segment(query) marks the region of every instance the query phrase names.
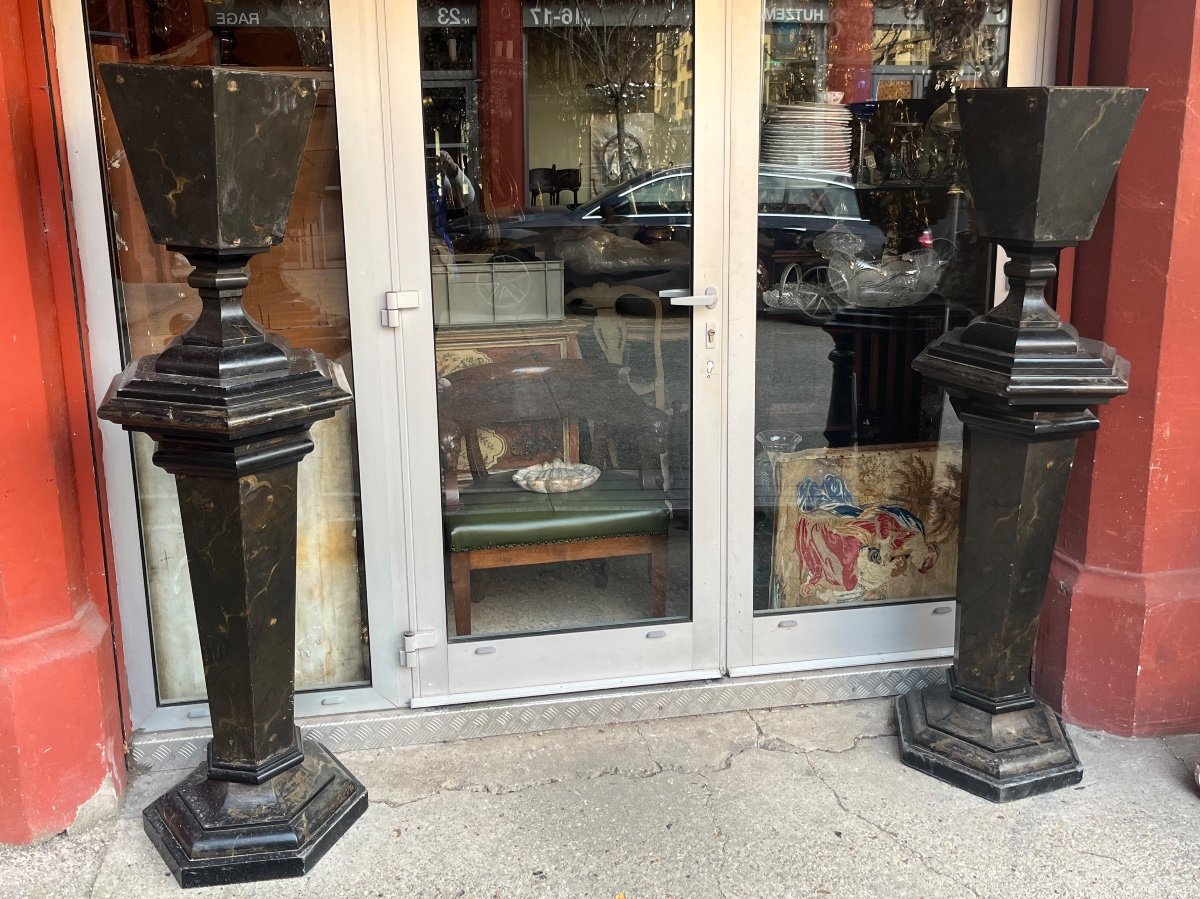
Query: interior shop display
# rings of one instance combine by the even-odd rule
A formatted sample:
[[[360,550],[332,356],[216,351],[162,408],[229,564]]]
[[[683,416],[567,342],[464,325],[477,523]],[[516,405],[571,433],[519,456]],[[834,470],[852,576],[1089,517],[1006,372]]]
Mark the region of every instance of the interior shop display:
[[[494,363],[501,363],[519,367],[535,367],[560,360],[581,358],[579,334],[583,327],[577,320],[544,325],[493,325],[486,328],[441,326],[435,332],[435,366],[439,381],[459,371]],[[519,469],[545,460],[557,452],[568,458],[577,458],[579,446],[578,428],[570,421],[520,421],[516,422],[498,422],[478,429],[476,442],[484,467],[490,471]],[[460,479],[469,478],[471,470],[467,452],[464,446],[460,451],[458,466]]]
[[[319,742],[302,738],[294,720],[298,462],[314,449],[309,427],[352,401],[339,365],[310,350],[294,349],[278,335],[265,333],[242,306],[249,261],[283,241],[318,84],[312,78],[232,68],[107,64],[100,70],[152,237],[196,266],[187,281],[200,294],[201,310],[191,326],[160,353],[136,359],[115,380],[97,414],[155,439],[154,464],[175,475],[213,730],[206,762],[143,811],[144,828],[181,886],[188,887],[297,876],[306,872],[367,808],[366,790]]]
[[[908,98],[890,101],[874,101],[855,105],[860,111],[856,113],[861,124],[857,153],[862,157],[861,176],[857,179],[862,186],[881,185],[899,186],[912,185],[945,186],[956,181],[959,175],[958,135],[961,129],[957,111],[957,86],[952,84],[948,90],[948,98],[937,106],[929,99]],[[873,166],[865,164],[868,157]]]
[[[1052,554],[1077,440],[1100,425],[1090,408],[1127,391],[1128,364],[1110,346],[1083,338],[1046,303],[1046,285],[1055,277],[1057,253],[1090,238],[1146,92],[1131,88],[1055,88],[972,89],[961,94],[962,138],[981,236],[1005,248],[1010,292],[1003,302],[966,326],[935,340],[913,364],[924,376],[944,386],[964,427],[964,472],[958,582],[959,613],[955,657],[947,682],[897,698],[903,762],[995,802],[1009,801],[1079,783],[1083,769],[1056,714],[1032,695],[1029,670]]]
[[[756,608],[765,608],[770,601],[772,545],[774,538],[776,513],[780,500],[780,495],[773,456],[779,453],[793,453],[799,450],[803,442],[803,436],[797,432],[789,430],[764,430],[755,435],[757,449],[754,459],[754,559],[753,586]]]
[[[957,67],[983,67],[994,63],[995,41],[989,33],[981,28],[989,16],[994,19],[1006,15],[1009,7],[1007,0],[875,0],[875,6],[882,10],[899,9],[907,22],[920,22],[928,32],[930,44],[929,55],[939,62],[944,73],[942,78],[953,79]]]
[[[856,186],[870,186],[874,180],[874,173],[877,163],[869,153],[867,123],[877,111],[879,105],[876,100],[852,103],[848,106],[854,118],[854,136],[853,145],[854,161],[852,169],[852,177]]]
[[[794,431],[786,430],[769,430],[759,432],[754,436],[758,448],[754,461],[754,487],[756,508],[766,508],[774,511],[778,501],[779,493],[772,453],[782,453],[789,454],[798,451],[803,441],[802,435]]]
[[[791,105],[777,105],[766,108],[761,129],[760,164],[765,166],[844,173],[849,174],[852,138],[850,109],[838,102],[803,102]]]
[[[834,168],[855,199],[792,242],[768,238],[760,202],[756,359],[757,387],[754,432],[787,430],[802,435],[803,450],[795,455],[798,472],[779,488],[768,538],[756,530],[754,604],[762,612],[955,595],[956,565],[945,561],[956,536],[930,535],[930,520],[887,484],[932,453],[940,458],[954,452],[962,431],[941,388],[912,367],[913,360],[935,339],[988,306],[991,248],[978,238],[969,180],[963,166],[959,96],[965,88],[1002,85],[1006,78],[1012,4],[979,0],[832,0],[812,17],[796,25],[768,16],[764,22],[759,166],[815,179],[818,167]],[[849,546],[834,526],[861,530],[854,517],[877,504],[909,510],[925,548],[908,559],[899,578],[884,578],[870,566],[827,562],[828,572],[821,575],[818,534],[829,536],[830,554]],[[849,499],[839,498],[842,486],[804,470],[803,458],[833,458]],[[760,495],[766,482],[756,466],[755,528],[766,523]],[[941,491],[958,491],[959,471],[955,464],[938,476]],[[807,476],[822,487],[801,501],[795,492]],[[799,527],[810,557],[796,549]],[[852,512],[849,519],[832,511],[838,505]],[[938,562],[927,548],[937,544]]]
[[[887,308],[912,305],[926,298],[936,287],[944,264],[933,250],[924,249],[876,261],[869,261],[838,253],[829,260],[828,275],[829,287],[846,305],[871,308]]]

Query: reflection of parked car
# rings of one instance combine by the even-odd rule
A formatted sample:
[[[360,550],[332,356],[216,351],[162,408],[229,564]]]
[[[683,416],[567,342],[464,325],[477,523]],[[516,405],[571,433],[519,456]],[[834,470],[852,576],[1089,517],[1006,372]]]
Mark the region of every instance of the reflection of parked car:
[[[472,217],[453,223],[456,250],[492,253],[495,259],[562,259],[567,289],[599,282],[631,282],[650,290],[688,286],[691,259],[692,167],[681,166],[643,175],[573,209],[556,208],[490,223]],[[839,222],[864,238],[864,254],[880,255],[885,239],[880,229],[862,217],[850,176],[838,173],[766,170],[759,174],[759,291],[778,280],[781,270],[792,264],[804,271],[824,264],[811,241]]]

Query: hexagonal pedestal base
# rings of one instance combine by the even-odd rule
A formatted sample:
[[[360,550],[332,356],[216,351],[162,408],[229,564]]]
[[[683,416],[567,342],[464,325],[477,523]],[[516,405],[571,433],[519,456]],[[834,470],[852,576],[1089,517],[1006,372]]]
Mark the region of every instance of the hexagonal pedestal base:
[[[1081,782],[1083,769],[1056,714],[1040,702],[1029,708],[993,715],[951,697],[947,684],[938,684],[897,698],[896,706],[903,763],[994,802],[1006,802],[1063,788]]]
[[[303,876],[367,808],[367,790],[318,742],[304,741],[305,760],[258,785],[208,779],[206,763],[143,810],[144,828],[181,886],[185,888]]]

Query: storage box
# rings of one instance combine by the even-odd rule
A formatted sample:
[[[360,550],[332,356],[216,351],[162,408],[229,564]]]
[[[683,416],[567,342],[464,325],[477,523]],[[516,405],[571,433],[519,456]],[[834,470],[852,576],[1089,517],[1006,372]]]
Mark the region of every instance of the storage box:
[[[559,261],[513,260],[501,262],[484,262],[432,263],[432,272],[435,324],[442,325],[561,321],[564,317],[563,263]]]

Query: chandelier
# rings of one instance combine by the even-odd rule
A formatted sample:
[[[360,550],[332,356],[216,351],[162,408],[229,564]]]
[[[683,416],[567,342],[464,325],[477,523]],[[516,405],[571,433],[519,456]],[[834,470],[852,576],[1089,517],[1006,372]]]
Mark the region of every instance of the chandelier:
[[[958,8],[969,14],[977,8],[982,8],[982,12],[992,12],[998,15],[1007,9],[1007,0],[875,0],[877,8],[890,9],[903,5],[905,17],[914,20],[921,15],[922,11],[927,9],[932,10]],[[982,13],[978,16],[982,19]]]

